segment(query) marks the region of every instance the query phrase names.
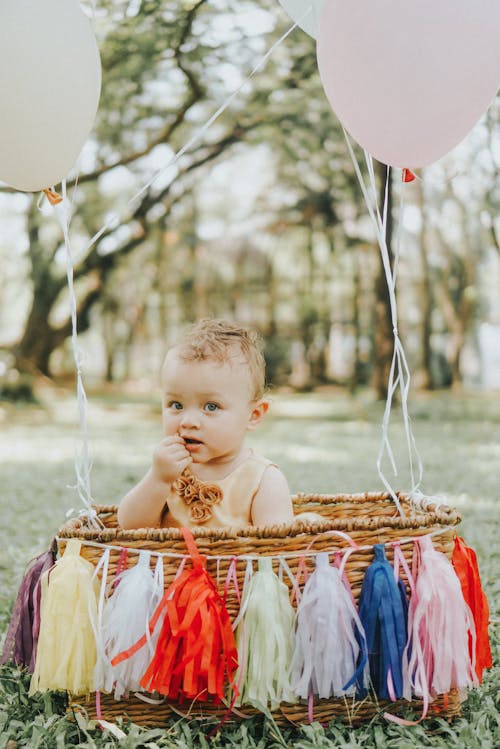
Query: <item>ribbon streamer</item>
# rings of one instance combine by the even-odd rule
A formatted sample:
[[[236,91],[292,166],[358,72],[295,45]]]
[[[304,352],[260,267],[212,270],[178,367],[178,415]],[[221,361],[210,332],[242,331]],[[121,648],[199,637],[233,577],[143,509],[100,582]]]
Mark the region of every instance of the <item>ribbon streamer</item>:
[[[66,193],[66,180],[62,182],[63,192],[63,201],[53,205],[54,213],[59,223],[64,239],[66,258],[66,267],[70,304],[72,331],[71,337],[72,349],[77,378],[77,399],[79,416],[81,440],[81,446],[79,455],[75,456],[75,469],[77,480],[76,488],[80,498],[86,509],[89,524],[96,529],[100,529],[104,526],[97,516],[93,506],[90,482],[90,464],[88,446],[87,421],[87,400],[83,382],[82,367],[82,356],[78,340],[76,299],[73,280],[73,260],[69,233],[70,217],[69,213],[70,209]]]
[[[400,389],[402,413],[408,453],[411,482],[410,496],[416,493],[422,479],[423,467],[412,430],[408,410],[408,396],[410,384],[410,372],[398,330],[396,294],[396,277],[399,258],[402,225],[403,201],[404,192],[401,192],[401,199],[397,247],[395,257],[394,272],[391,268],[386,236],[388,202],[387,198],[390,174],[390,168],[388,168],[382,218],[376,201],[377,189],[372,157],[368,152],[364,151],[369,179],[370,192],[366,185],[348,135],[344,128],[344,136],[375,232],[381,255],[388,288],[394,339],[394,348],[389,377],[386,403],[382,426],[382,437],[377,462],[378,473],[384,485],[391,496],[401,516],[405,518],[405,513],[393,488],[382,469],[382,459],[386,452],[391,463],[394,475],[398,475],[388,433],[392,400],[398,388]],[[413,464],[414,455],[417,461],[418,470],[416,479]]]

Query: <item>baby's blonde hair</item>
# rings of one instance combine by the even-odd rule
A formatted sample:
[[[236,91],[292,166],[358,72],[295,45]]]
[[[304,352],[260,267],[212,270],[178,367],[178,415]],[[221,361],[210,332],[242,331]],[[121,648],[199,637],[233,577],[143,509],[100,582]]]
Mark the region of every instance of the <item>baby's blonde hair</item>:
[[[260,399],[265,394],[265,360],[262,352],[263,344],[261,337],[256,331],[222,319],[203,319],[196,323],[183,335],[182,339],[172,346],[178,353],[179,357],[185,362],[211,360],[222,363],[226,362],[234,350],[242,356],[248,366],[253,393],[253,399]]]

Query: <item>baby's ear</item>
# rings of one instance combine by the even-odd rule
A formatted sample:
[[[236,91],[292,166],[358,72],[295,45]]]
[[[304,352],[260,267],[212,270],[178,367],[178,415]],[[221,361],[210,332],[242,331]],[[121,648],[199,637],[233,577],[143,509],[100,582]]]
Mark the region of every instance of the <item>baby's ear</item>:
[[[253,402],[248,424],[247,427],[248,430],[252,430],[256,428],[259,423],[263,418],[267,412],[269,408],[269,401],[263,398]]]

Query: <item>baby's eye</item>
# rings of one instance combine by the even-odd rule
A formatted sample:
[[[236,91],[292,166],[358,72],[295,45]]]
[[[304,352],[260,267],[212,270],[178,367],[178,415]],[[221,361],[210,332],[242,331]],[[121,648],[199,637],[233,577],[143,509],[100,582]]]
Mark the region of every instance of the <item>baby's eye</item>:
[[[206,411],[210,412],[214,412],[218,410],[219,410],[220,406],[216,403],[212,402],[207,402],[204,407]]]
[[[181,403],[177,401],[170,401],[169,403],[168,401],[167,407],[173,410],[178,410],[176,411],[182,410],[183,407]]]

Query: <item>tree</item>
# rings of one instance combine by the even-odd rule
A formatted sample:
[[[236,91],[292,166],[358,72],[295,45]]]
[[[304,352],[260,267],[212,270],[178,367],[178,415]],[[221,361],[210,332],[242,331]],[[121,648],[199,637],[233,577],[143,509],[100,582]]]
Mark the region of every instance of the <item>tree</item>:
[[[74,268],[78,302],[78,321],[80,332],[88,328],[90,310],[101,297],[106,282],[125,257],[146,242],[155,225],[164,226],[172,209],[192,187],[191,176],[242,140],[245,134],[261,122],[261,116],[248,116],[244,108],[222,117],[206,138],[189,149],[175,167],[175,176],[152,181],[123,211],[125,218],[120,226],[106,225],[106,215],[117,202],[102,189],[103,179],[127,174],[136,189],[151,168],[151,157],[158,158],[158,149],[164,156],[176,151],[192,136],[192,128],[206,119],[209,106],[208,88],[216,89],[217,64],[230,42],[214,41],[209,22],[215,11],[203,0],[176,2],[142,2],[133,13],[128,3],[107,1],[102,4],[105,13],[100,29],[104,81],[101,105],[95,129],[96,144],[93,167],[79,176],[80,191],[76,196],[78,212],[72,227],[81,237],[93,236],[101,226],[107,227],[88,251],[80,253]],[[54,233],[50,237],[42,225],[33,197],[27,220],[33,296],[23,335],[12,347],[19,370],[50,374],[50,355],[71,333],[71,319],[54,322],[53,313],[66,286],[64,267],[57,262],[61,239]],[[253,38],[243,36],[240,47],[249,56]],[[225,92],[219,81],[219,92]]]
[[[228,94],[290,23],[273,0],[216,0],[149,1],[103,0],[97,19],[104,70],[104,90],[93,142],[89,147],[75,200],[77,210],[73,222],[76,291],[80,332],[96,322],[105,339],[108,379],[131,370],[129,346],[164,336],[168,330],[203,314],[247,315],[254,305],[254,321],[277,342],[279,337],[300,338],[314,360],[308,387],[325,380],[326,347],[332,323],[341,326],[343,336],[354,340],[351,371],[341,380],[354,388],[361,377],[366,383],[370,365],[374,371],[374,383],[380,398],[385,396],[393,339],[386,280],[381,267],[378,250],[363,224],[367,214],[340,127],[325,98],[317,71],[314,41],[298,29],[275,50],[265,65],[199,139],[193,137]],[[33,301],[21,339],[12,343],[19,369],[51,373],[51,354],[63,344],[72,330],[65,306],[66,282],[59,232],[40,216],[33,203],[27,215]],[[274,183],[257,204],[252,229],[211,243],[202,240],[199,225],[199,182],[220,162],[264,147]],[[425,288],[422,294],[421,362],[425,372],[429,369],[430,305],[435,298],[448,313],[444,294],[431,288],[440,271],[428,261],[435,244],[449,243],[436,213],[429,209],[426,237],[431,250],[421,254]],[[495,211],[496,189],[493,172],[476,203],[483,219],[482,232],[495,247],[499,229]],[[175,165],[139,192],[139,187],[186,143],[190,144]],[[258,10],[261,30],[254,33],[245,21],[248,9]],[[221,198],[219,211],[230,230],[229,191]],[[86,247],[88,238],[104,225],[105,229],[91,247]],[[393,214],[389,210],[388,243],[390,249]],[[385,186],[385,169],[378,168],[382,193]],[[367,363],[367,340],[372,341],[372,361]],[[430,189],[425,204],[430,207],[436,197]],[[275,362],[277,372],[287,370],[283,362]],[[118,227],[109,217],[119,215]]]
[[[382,259],[379,252],[379,262],[375,285],[374,332],[374,359],[373,384],[377,397],[382,400],[386,398],[389,375],[394,348],[393,327],[389,291]],[[394,217],[393,212],[393,197],[392,176],[388,166],[379,163],[376,167],[376,171],[379,181],[379,206],[383,205],[387,186],[387,208],[386,241],[390,266],[393,271],[394,265],[394,258],[392,248],[392,241]]]
[[[418,371],[419,378],[418,383],[422,389],[430,389],[434,386],[432,375],[431,361],[432,357],[431,345],[432,323],[432,311],[433,297],[431,271],[429,261],[429,208],[426,201],[425,190],[423,182],[417,179],[416,183],[417,197],[421,220],[419,251],[421,263],[421,281],[418,296],[420,303],[421,326],[420,331],[420,342],[421,356]]]

